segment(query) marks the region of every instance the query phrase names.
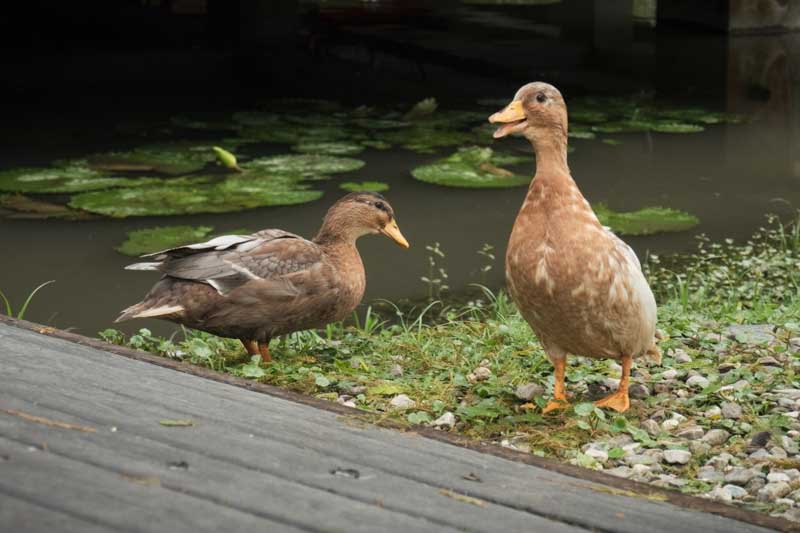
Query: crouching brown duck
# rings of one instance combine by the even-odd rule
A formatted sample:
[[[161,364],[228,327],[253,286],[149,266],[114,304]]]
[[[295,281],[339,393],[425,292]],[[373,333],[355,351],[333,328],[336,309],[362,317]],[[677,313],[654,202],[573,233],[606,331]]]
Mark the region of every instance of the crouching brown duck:
[[[512,229],[506,256],[506,274],[509,291],[520,312],[540,340],[555,369],[554,395],[543,412],[566,407],[564,378],[567,354],[616,359],[621,362],[622,374],[618,391],[595,403],[621,412],[629,408],[628,386],[632,359],[645,356],[660,362],[660,353],[655,343],[657,309],[655,299],[633,250],[602,225],[572,178],[567,162],[567,108],[560,92],[549,84],[538,82],[522,86],[507,107],[489,117],[489,122],[502,124],[493,135],[496,139],[511,134],[521,134],[531,142],[536,158],[536,173]]]
[[[250,235],[231,235],[218,237],[203,243],[177,247],[144,256],[150,261],[129,265],[126,269],[159,271],[164,275],[140,302],[124,310],[115,322],[147,317],[163,319],[221,336],[240,339],[249,354],[261,354],[263,361],[270,361],[269,343],[272,338],[296,331],[317,328],[345,318],[355,309],[363,297],[366,281],[364,267],[356,245],[357,238],[369,234],[382,233],[404,248],[409,247],[396,222],[393,209],[384,197],[379,194],[360,192],[345,195],[328,210],[318,234],[311,241],[281,229],[266,229]]]

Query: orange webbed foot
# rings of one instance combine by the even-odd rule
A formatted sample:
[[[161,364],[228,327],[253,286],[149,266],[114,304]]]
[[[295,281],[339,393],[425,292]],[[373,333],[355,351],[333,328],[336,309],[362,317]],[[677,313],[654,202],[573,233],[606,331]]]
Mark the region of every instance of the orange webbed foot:
[[[542,411],[542,414],[546,414],[552,411],[557,410],[566,409],[569,407],[569,403],[565,400],[554,399],[549,401]]]
[[[607,407],[615,410],[618,412],[623,412],[628,410],[630,406],[630,403],[627,391],[617,391],[617,392],[595,402],[595,406],[600,407]]]

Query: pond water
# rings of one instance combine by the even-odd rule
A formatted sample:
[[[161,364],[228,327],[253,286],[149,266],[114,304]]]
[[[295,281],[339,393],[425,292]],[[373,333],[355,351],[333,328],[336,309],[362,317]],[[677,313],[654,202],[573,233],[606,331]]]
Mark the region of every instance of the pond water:
[[[500,189],[467,189],[442,187],[416,181],[410,174],[414,168],[452,154],[456,147],[445,147],[427,155],[396,147],[388,150],[367,149],[355,157],[367,163],[361,168],[312,185],[325,193],[320,200],[300,205],[260,208],[231,213],[73,221],[0,218],[0,287],[16,306],[43,280],[57,280],[37,295],[25,318],[92,335],[110,325],[121,309],[139,300],[157,279],[152,273],[123,271],[132,259],[115,251],[131,230],[177,224],[213,226],[214,232],[278,227],[310,237],[315,233],[327,208],[344,192],[337,186],[346,181],[382,181],[390,186],[386,194],[412,247],[405,251],[382,237],[365,237],[359,244],[368,275],[366,300],[425,297],[427,286],[419,279],[428,273],[426,245],[438,242],[446,256],[441,262],[448,272],[451,292],[463,291],[470,283],[483,283],[495,288],[503,285],[503,255],[510,228],[525,194],[525,186]],[[570,165],[574,177],[590,203],[603,202],[615,210],[629,211],[653,205],[683,210],[699,217],[699,225],[688,231],[625,238],[640,254],[661,254],[692,249],[695,235],[702,232],[715,239],[749,237],[770,212],[787,216],[800,207],[800,153],[797,149],[800,119],[793,59],[796,42],[777,37],[733,45],[718,35],[708,41],[728,49],[722,79],[729,85],[719,91],[671,91],[680,82],[658,82],[663,74],[655,69],[644,75],[630,73],[606,87],[603,93],[623,97],[651,90],[675,105],[738,113],[746,119],[743,123],[707,125],[704,132],[688,134],[648,132],[603,135],[616,143],[571,138]],[[406,81],[394,83],[385,72],[359,81],[372,92],[351,85],[346,91],[302,84],[283,86],[279,95],[302,85],[302,95],[344,100],[345,105],[394,103],[409,106],[424,96],[436,96],[441,108],[474,110],[487,116],[496,109],[475,104],[477,97],[509,99],[518,85],[537,77],[560,85],[570,105],[571,94],[593,94],[592,83],[615,76],[615,67],[601,57],[575,68],[555,69],[492,80],[482,75],[429,65],[424,82]],[[12,135],[11,127],[26,129],[0,156],[0,169],[46,164],[58,158],[75,158],[110,149],[129,149],[146,141],[107,123],[160,124],[182,111],[213,111],[225,115],[248,106],[232,105],[230,100],[202,107],[197,96],[190,102],[143,114],[139,109],[114,109],[113,115],[103,112],[116,104],[112,99],[83,114],[41,115],[31,122],[16,121],[4,127],[3,137]],[[256,144],[243,147],[236,154],[254,157],[291,152],[286,145]],[[526,156],[530,149],[522,139],[504,139],[488,144],[496,149]],[[488,273],[480,272],[487,260],[477,253],[485,242],[494,246],[497,259]],[[173,327],[145,320],[122,325],[127,332],[145,326],[164,333]],[[692,43],[684,43],[660,62],[667,65],[679,55],[691,54]],[[534,175],[533,155],[528,162],[511,167],[517,174]],[[346,48],[323,69],[355,60]],[[774,49],[782,51],[783,63],[776,62]],[[637,48],[636,42],[626,43],[628,51]],[[752,57],[764,59],[754,67]],[[339,69],[339,80],[348,77]]]

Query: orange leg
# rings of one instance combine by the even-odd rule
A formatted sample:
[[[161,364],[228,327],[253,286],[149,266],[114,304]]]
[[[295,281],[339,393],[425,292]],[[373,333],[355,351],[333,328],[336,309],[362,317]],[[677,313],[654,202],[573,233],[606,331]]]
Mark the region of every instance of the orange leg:
[[[240,340],[248,354],[249,355],[255,355],[259,353],[258,344],[255,340],[250,340],[240,339]]]
[[[567,408],[569,404],[568,404],[565,392],[565,387],[564,383],[566,362],[566,357],[560,357],[554,361],[554,378],[555,376],[553,399],[549,401],[543,410],[543,414],[547,413],[553,410]]]
[[[258,349],[262,359],[262,362],[267,363],[273,362],[272,360],[269,348],[269,341],[265,341],[267,342],[262,342],[258,343]]]
[[[632,358],[630,355],[622,356],[622,374],[619,386],[618,391],[596,402],[595,405],[599,407],[608,407],[619,412],[624,412],[629,408],[630,404],[628,393],[629,379],[632,362]]]

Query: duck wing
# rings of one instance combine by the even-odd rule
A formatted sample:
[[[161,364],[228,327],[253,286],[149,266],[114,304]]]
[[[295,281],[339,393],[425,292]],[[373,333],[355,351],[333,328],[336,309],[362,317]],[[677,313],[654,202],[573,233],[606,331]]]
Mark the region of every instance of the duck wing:
[[[317,245],[297,235],[277,229],[268,229],[249,235],[229,235],[217,237],[206,242],[178,247],[147,255],[152,261],[131,265],[125,268],[135,270],[155,270],[173,278],[211,284],[222,296],[252,280],[260,280],[262,287],[277,296],[291,296],[297,293],[292,283],[286,276],[309,268],[323,259],[322,253]]]

